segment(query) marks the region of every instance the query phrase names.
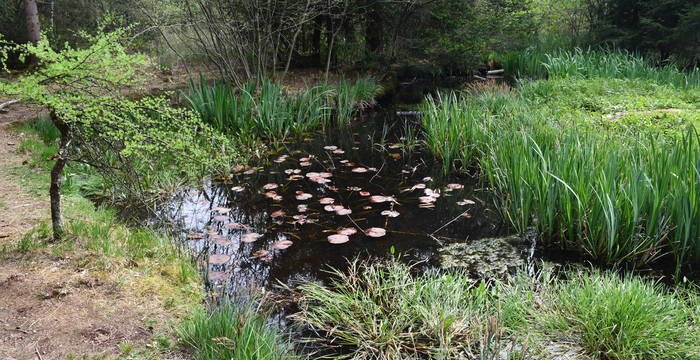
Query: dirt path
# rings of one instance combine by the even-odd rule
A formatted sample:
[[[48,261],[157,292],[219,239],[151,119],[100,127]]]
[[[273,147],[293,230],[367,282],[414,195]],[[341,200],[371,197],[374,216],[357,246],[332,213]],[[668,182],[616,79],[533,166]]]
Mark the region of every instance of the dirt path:
[[[70,252],[54,252],[51,247],[38,251],[23,253],[7,250],[15,247],[26,233],[49,217],[47,200],[40,189],[31,189],[18,175],[18,168],[25,165],[28,157],[20,152],[21,135],[7,129],[7,122],[36,112],[22,109],[12,115],[0,114],[0,359],[59,359],[99,355],[112,358],[142,349],[143,357],[156,358],[180,358],[184,355],[171,351],[159,351],[155,356],[148,350],[159,346],[154,339],[154,331],[171,320],[158,301],[133,297],[111,277],[93,273],[71,258]]]

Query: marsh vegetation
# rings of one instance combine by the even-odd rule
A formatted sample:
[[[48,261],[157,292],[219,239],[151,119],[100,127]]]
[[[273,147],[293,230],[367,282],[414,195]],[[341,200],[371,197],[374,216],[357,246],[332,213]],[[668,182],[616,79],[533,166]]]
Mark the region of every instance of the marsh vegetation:
[[[552,358],[637,359],[700,359],[700,297],[697,284],[700,260],[700,78],[694,27],[700,17],[700,6],[691,1],[637,2],[593,1],[319,1],[149,1],[85,5],[88,24],[68,10],[73,0],[56,0],[61,6],[30,11],[14,24],[30,24],[26,36],[1,23],[0,62],[9,75],[0,82],[0,111],[20,105],[44,110],[46,114],[14,126],[33,173],[51,176],[35,183],[50,188],[51,218],[2,250],[2,255],[41,253],[83,259],[93,269],[137,269],[168,298],[164,306],[189,312],[170,335],[196,359],[548,359]],[[0,19],[11,19],[20,2],[0,11]],[[75,24],[64,23],[57,14],[76,18]],[[38,25],[52,24],[37,38]],[[629,7],[640,17],[629,23]],[[38,4],[25,0],[25,10]]]

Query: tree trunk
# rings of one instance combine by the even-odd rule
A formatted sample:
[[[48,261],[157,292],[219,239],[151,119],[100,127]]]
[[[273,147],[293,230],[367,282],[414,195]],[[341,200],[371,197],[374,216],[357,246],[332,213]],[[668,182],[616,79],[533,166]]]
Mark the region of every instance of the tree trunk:
[[[50,194],[51,214],[53,234],[54,241],[61,241],[65,235],[64,225],[61,208],[61,186],[63,175],[63,170],[67,162],[66,154],[70,141],[70,130],[67,124],[58,117],[53,110],[50,113],[51,120],[61,133],[60,139],[60,143],[56,161],[50,173]]]
[[[27,30],[28,39],[35,45],[37,44],[40,38],[41,29],[40,25],[39,16],[36,0],[24,0],[25,7],[25,11]]]
[[[29,40],[32,44],[36,45],[40,39],[40,34],[41,32],[39,16],[36,0],[24,0],[25,8],[25,12],[27,31],[27,35]],[[35,56],[31,55],[27,60],[30,67],[34,66],[37,62],[37,58]]]
[[[380,4],[376,1],[372,1],[370,0],[367,9],[365,21],[365,28],[366,50],[369,55],[376,55],[377,52],[381,50],[382,46],[384,33],[383,24],[383,20],[381,14]]]

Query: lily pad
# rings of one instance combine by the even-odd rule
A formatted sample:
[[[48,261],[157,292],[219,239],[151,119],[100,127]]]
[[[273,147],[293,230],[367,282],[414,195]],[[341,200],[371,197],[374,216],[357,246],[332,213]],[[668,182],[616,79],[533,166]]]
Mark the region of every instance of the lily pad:
[[[365,234],[370,237],[378,238],[386,235],[386,229],[376,227],[372,227],[365,230]]]
[[[332,244],[341,244],[345,243],[349,241],[349,237],[346,235],[339,234],[335,234],[327,237],[328,242]]]
[[[272,244],[271,247],[274,249],[281,250],[286,249],[292,246],[293,244],[293,242],[289,240],[279,240]]]
[[[219,254],[214,254],[209,256],[208,263],[214,265],[222,265],[226,263],[231,259],[231,255]]]
[[[258,239],[264,235],[257,233],[246,233],[241,236],[241,242],[248,243],[254,242],[258,240]]]

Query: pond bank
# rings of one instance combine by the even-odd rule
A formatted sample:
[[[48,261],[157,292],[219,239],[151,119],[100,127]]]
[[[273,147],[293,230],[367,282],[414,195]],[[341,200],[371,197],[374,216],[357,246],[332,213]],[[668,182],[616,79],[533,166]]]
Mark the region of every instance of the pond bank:
[[[46,243],[50,236],[47,194],[48,170],[37,163],[45,160],[35,150],[44,148],[37,136],[17,127],[22,123],[0,127],[0,240],[0,355],[18,359],[33,359],[80,358],[93,356],[172,359],[188,357],[177,348],[173,327],[190,309],[200,306],[201,292],[197,276],[184,275],[181,270],[191,266],[187,258],[179,265],[175,262],[169,241],[146,230],[129,229],[119,224],[111,211],[95,210],[92,203],[76,194],[67,196],[65,205],[71,237],[64,243]]]

